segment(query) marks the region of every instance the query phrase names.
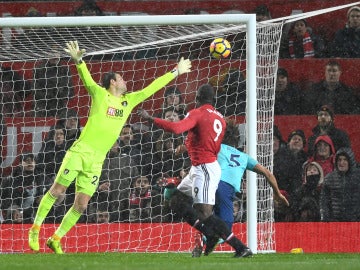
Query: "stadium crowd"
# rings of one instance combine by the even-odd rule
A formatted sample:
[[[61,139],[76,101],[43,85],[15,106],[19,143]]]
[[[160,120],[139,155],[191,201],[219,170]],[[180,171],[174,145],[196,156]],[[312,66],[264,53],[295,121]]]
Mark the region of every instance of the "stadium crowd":
[[[275,203],[275,222],[312,221],[360,221],[360,167],[355,157],[347,131],[335,127],[334,120],[336,115],[360,114],[360,83],[355,90],[341,81],[343,68],[339,63],[338,58],[360,58],[360,6],[355,6],[348,9],[343,28],[336,31],[333,40],[325,40],[316,33],[316,26],[312,26],[303,18],[284,28],[280,51],[280,59],[321,58],[329,60],[323,68],[323,80],[309,84],[306,89],[292,81],[286,68],[280,66],[277,74],[274,115],[315,115],[318,124],[312,128],[312,136],[306,137],[301,126],[287,134],[282,134],[276,125],[273,130],[273,141],[274,173],[281,191],[290,203],[289,207]],[[119,134],[119,138],[107,154],[98,187],[85,212],[80,218],[80,222],[102,223],[107,222],[164,222],[181,221],[168,207],[163,195],[164,187],[170,182],[179,182],[189,173],[190,161],[183,144],[186,134],[176,135],[164,131],[151,124],[140,127],[134,123],[127,123]],[[1,117],[16,117],[23,114],[23,102],[29,95],[33,96],[32,111],[34,117],[55,117],[59,119],[46,135],[39,153],[21,153],[18,158],[19,165],[8,175],[2,177],[0,185],[0,221],[4,223],[31,223],[42,196],[49,190],[66,152],[81,134],[81,129],[78,113],[67,108],[68,102],[74,95],[71,83],[71,72],[59,61],[52,59],[41,63],[34,71],[33,82],[29,82],[18,73],[5,66],[1,68]],[[226,70],[224,75],[215,82],[209,79],[209,83],[218,89],[214,106],[225,116],[229,116],[244,113],[245,76],[238,70]],[[158,116],[169,121],[180,121],[187,114],[187,105],[183,103],[182,89],[172,86],[165,90],[163,103],[160,108],[161,112]],[[64,195],[58,199],[45,222],[58,224],[74,201],[75,187],[70,186]],[[235,221],[243,223],[246,219],[246,196],[238,193],[234,200],[235,209],[234,214]],[[92,0],[83,4],[73,15],[87,16],[104,14]],[[272,18],[269,9],[264,4],[255,10],[258,22]],[[39,12],[32,8],[27,16],[40,16]],[[59,90],[56,96],[51,96],[54,86]],[[53,74],[57,74],[57,81],[52,83]],[[124,55],[117,55],[118,59],[124,59]],[[127,55],[131,59],[138,57]],[[229,94],[235,97],[229,100]]]

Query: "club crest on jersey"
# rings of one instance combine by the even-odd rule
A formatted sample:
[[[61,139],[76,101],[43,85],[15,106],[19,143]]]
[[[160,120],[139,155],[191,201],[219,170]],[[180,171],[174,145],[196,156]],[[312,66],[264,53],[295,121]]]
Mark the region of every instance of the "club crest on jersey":
[[[109,116],[116,117],[122,117],[123,115],[123,110],[114,108],[112,107],[108,107],[107,111],[107,115]]]
[[[126,107],[128,104],[128,102],[126,101],[124,101],[121,103],[123,107]]]

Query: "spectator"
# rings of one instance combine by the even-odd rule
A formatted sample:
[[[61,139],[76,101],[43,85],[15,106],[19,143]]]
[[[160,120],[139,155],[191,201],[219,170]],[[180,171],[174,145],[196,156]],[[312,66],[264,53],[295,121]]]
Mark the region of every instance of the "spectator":
[[[274,201],[274,218],[275,222],[290,222],[294,221],[294,215],[292,211],[292,207],[289,207],[275,200]],[[292,203],[288,193],[284,190],[280,190],[281,193],[289,202],[290,205]]]
[[[164,102],[162,106],[163,111],[169,107],[172,107],[178,112],[180,119],[184,118],[187,112],[187,107],[184,103],[183,97],[182,96],[182,92],[177,87],[173,86],[166,89],[164,93]]]
[[[74,13],[75,16],[102,16],[103,14],[103,12],[96,3],[96,1],[94,0],[83,0],[83,1],[82,5],[77,8]]]
[[[17,205],[11,205],[6,211],[6,216],[4,222],[5,223],[17,224],[21,224],[24,222],[23,215],[23,210]]]
[[[304,151],[304,147],[306,144],[305,134],[300,130],[296,130],[291,133],[288,138],[288,142],[286,145],[282,140],[281,135],[279,135],[277,129],[274,128],[274,146],[273,173],[277,180],[279,189],[282,191],[284,196],[289,200],[290,208],[285,208],[281,205],[277,206],[276,211],[277,221],[293,221],[294,219],[293,212],[296,192],[298,191],[301,185],[302,173],[302,166],[304,161],[306,161],[306,155]],[[275,146],[281,143],[284,146]]]
[[[270,20],[272,18],[271,15],[270,11],[266,5],[265,4],[261,4],[254,9],[253,13],[257,14],[256,15],[256,21],[258,22],[267,21],[265,20]]]
[[[134,178],[132,182],[132,189],[130,195],[128,199],[128,207],[129,215],[128,222],[160,222],[162,218],[161,214],[162,212],[161,199],[162,195],[151,186],[149,179],[145,176],[139,176]]]
[[[54,55],[49,59],[40,61],[36,66],[33,73],[34,104],[35,116],[38,117],[53,117],[65,113],[69,99],[74,96],[74,92],[71,74],[69,66],[68,66],[61,62],[59,48],[53,47],[51,53]]]
[[[308,161],[311,162],[315,161],[315,162],[319,163],[323,170],[324,176],[325,177],[326,175],[334,170],[334,166],[335,150],[333,143],[331,139],[328,135],[321,135],[316,138],[314,145],[314,151],[313,155],[308,158]]]
[[[281,173],[283,179],[291,180],[287,188],[285,188],[289,196],[292,196],[301,185],[302,174],[303,168],[303,164],[308,160],[308,156],[305,150],[306,144],[306,138],[304,132],[299,129],[293,131],[289,134],[287,143],[286,147],[281,148],[276,156],[276,162],[278,169]],[[288,172],[286,174],[285,172],[287,168]],[[275,163],[275,155],[274,157],[274,165]]]
[[[0,68],[0,112],[3,117],[15,117],[24,115],[24,99],[31,94],[30,84],[19,72],[13,71],[10,67],[2,66]]]
[[[329,51],[331,57],[350,58],[360,58],[360,6],[353,6],[348,10],[347,15],[347,21],[346,26],[342,29],[338,30],[335,34],[334,40],[330,45],[330,53]]]
[[[301,19],[295,22],[294,22],[289,31],[288,38],[288,47],[283,48],[288,51],[281,53],[284,58],[290,58],[294,59],[301,58],[320,58],[324,56],[324,41],[318,36],[314,34],[312,30],[308,25],[305,19]]]
[[[136,166],[140,165],[141,159],[140,141],[138,141],[134,135],[134,131],[131,125],[130,124],[126,124],[121,131],[119,138],[119,143],[120,151],[122,155],[128,155],[132,159],[134,164],[136,164]]]
[[[59,119],[56,124],[60,125],[65,127],[65,132],[66,136],[65,138],[67,142],[67,146],[70,147],[75,141],[77,139],[80,137],[81,130],[81,126],[80,119],[78,116],[77,112],[73,109],[68,109],[59,115]]]
[[[19,156],[19,164],[13,171],[9,177],[5,178],[1,181],[0,195],[1,201],[1,209],[3,210],[7,209],[13,205],[18,205],[23,211],[24,223],[32,223],[34,209],[37,205],[38,199],[43,193],[44,186],[43,185],[43,176],[36,171],[36,164],[34,155],[31,153],[24,153]]]
[[[129,155],[122,155],[120,149],[118,141],[116,141],[108,153],[104,163],[98,188],[92,199],[92,204],[101,204],[106,205],[107,209],[111,212],[111,221],[120,221],[124,220],[123,211],[127,208],[126,201],[130,195],[131,179],[139,175],[138,168]]]
[[[297,164],[302,168],[302,166],[307,159],[308,155],[306,151],[305,152],[306,144],[306,139],[304,131],[300,129],[298,129],[291,132],[288,137],[288,142],[287,147],[292,154],[295,158]]]
[[[161,114],[157,117],[160,117],[167,120],[172,122],[176,122],[181,120],[180,117],[181,113],[179,111],[178,112],[174,106],[170,106],[168,107],[163,109]],[[160,136],[164,133],[164,130],[160,129],[153,125],[152,128],[152,133],[151,135],[153,143],[155,143]]]
[[[59,169],[68,147],[65,137],[65,128],[61,125],[57,124],[49,132],[46,137],[39,152],[36,157],[36,162],[38,171],[44,174],[44,184],[46,189],[50,188]]]
[[[314,83],[309,90],[304,92],[303,108],[302,110],[303,114],[312,114],[316,113],[317,109],[324,105],[328,105],[332,107],[335,114],[356,114],[360,113],[360,103],[358,97],[354,93],[352,89],[340,81],[340,77],[342,72],[340,64],[337,61],[331,60],[325,65],[325,79],[317,83]]]
[[[180,177],[180,172],[184,167],[188,167],[190,163],[187,153],[188,152],[179,154],[176,151],[177,147],[182,146],[184,142],[182,135],[176,135],[168,132],[164,132],[158,139],[155,144],[155,152],[153,155],[151,162],[146,171],[148,175],[151,175],[151,185],[155,186],[159,189],[158,183],[162,178],[171,177]]]
[[[243,115],[245,114],[246,102],[246,80],[244,74],[238,69],[230,69],[228,72],[220,82],[219,88],[217,89],[215,106],[224,116]]]
[[[101,223],[109,223],[110,221],[110,216],[109,212],[105,209],[104,210],[100,209],[97,209],[96,214],[96,218],[95,222],[100,224]]]
[[[348,134],[343,130],[335,127],[334,122],[334,112],[330,106],[324,105],[318,110],[317,115],[318,124],[312,129],[313,134],[309,137],[308,142],[308,154],[313,156],[314,150],[314,143],[317,137],[324,134],[328,135],[332,141],[336,151],[342,147],[350,147],[351,143]]]
[[[216,91],[220,91],[223,92],[222,86],[223,86],[225,78],[227,77],[230,70],[230,69],[225,67],[220,70],[219,71],[218,73],[213,76],[209,78],[209,82],[208,83],[213,86]]]
[[[303,182],[301,187],[298,191],[296,195],[296,199],[294,203],[294,212],[296,216],[296,221],[302,222],[311,221],[320,221],[320,194],[321,190],[324,180],[324,174],[321,166],[316,162],[307,162],[304,164],[303,175]]]
[[[356,167],[356,162],[352,148],[345,147],[347,148],[342,148],[337,151],[335,159],[335,170],[326,176],[320,199],[321,220],[326,222],[333,221],[360,221],[360,198],[359,194],[360,190],[360,169]]]
[[[95,205],[95,204],[90,205],[89,210],[88,222],[92,223],[96,223],[100,224],[103,223],[108,223],[112,221],[111,218],[111,216],[108,209],[108,204],[106,203],[98,203],[100,204],[96,204],[96,208]]]
[[[286,143],[283,139],[282,135],[277,125],[274,125],[273,128],[273,153],[274,155],[281,149],[286,147]]]
[[[244,217],[245,213],[244,204],[243,206],[243,201],[237,198],[235,198],[233,202],[234,214],[234,223],[243,222],[245,221]]]
[[[175,109],[177,108],[173,106],[169,106],[162,111],[162,115],[161,116],[162,118],[172,122],[176,122],[181,120],[181,115],[179,111]]]
[[[30,7],[27,11],[25,15],[27,17],[41,17],[42,15],[36,8],[32,7]]]
[[[152,124],[151,141],[151,149],[144,149],[142,152],[142,161],[141,163],[144,169],[144,173],[145,175],[151,173],[151,168],[153,161],[154,160],[151,159],[155,157],[157,161],[158,160],[157,155],[157,146],[158,144],[158,148],[160,143],[159,138],[163,137],[165,132],[164,130],[157,127],[151,123]],[[172,106],[163,109],[162,114],[158,116],[169,121],[174,122],[180,121],[180,113]],[[177,141],[181,140],[181,137],[184,141],[184,137],[183,134],[180,136],[175,136],[177,137]]]
[[[275,106],[274,110],[275,115],[299,115],[301,112],[301,99],[302,93],[300,87],[294,83],[289,81],[287,69],[283,68],[278,68],[275,92]]]

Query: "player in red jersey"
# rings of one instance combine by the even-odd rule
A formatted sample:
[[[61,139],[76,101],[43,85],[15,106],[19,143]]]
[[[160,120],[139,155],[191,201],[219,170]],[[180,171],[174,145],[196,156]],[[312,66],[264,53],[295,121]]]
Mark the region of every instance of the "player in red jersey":
[[[171,207],[181,212],[185,220],[192,226],[203,233],[207,237],[207,241],[204,256],[209,254],[213,251],[220,237],[236,250],[235,257],[247,257],[252,255],[251,250],[247,247],[237,238],[233,234],[224,221],[213,215],[213,207],[215,203],[215,195],[221,175],[221,170],[217,161],[217,157],[226,128],[226,123],[223,116],[213,107],[213,103],[215,94],[213,87],[208,84],[204,84],[198,89],[196,97],[196,108],[188,112],[183,120],[176,122],[172,122],[159,118],[155,118],[151,116],[144,110],[140,109],[138,112],[140,116],[152,122],[157,126],[167,131],[179,134],[188,131],[188,134],[185,143],[192,165],[189,174],[183,179],[178,187],[173,191],[178,194],[173,194],[171,201]],[[181,196],[182,194],[192,197],[195,212],[185,203],[186,199]]]

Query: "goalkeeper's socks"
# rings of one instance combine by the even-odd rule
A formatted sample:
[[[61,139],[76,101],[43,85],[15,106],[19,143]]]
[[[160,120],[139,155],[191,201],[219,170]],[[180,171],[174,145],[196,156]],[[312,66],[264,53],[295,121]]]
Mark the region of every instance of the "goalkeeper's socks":
[[[60,238],[55,232],[51,237],[52,239],[56,241],[60,241],[61,240],[61,236]]]
[[[56,198],[48,191],[43,197],[41,201],[40,202],[34,221],[34,225],[36,225],[40,228],[41,225],[45,219],[56,200]]]
[[[64,217],[59,227],[55,232],[54,234],[59,237],[62,238],[77,222],[81,216],[81,213],[80,213],[73,208],[73,205],[68,211]]]
[[[40,227],[41,228],[39,225],[33,224],[31,228],[30,229],[30,230],[35,231],[40,231]]]

